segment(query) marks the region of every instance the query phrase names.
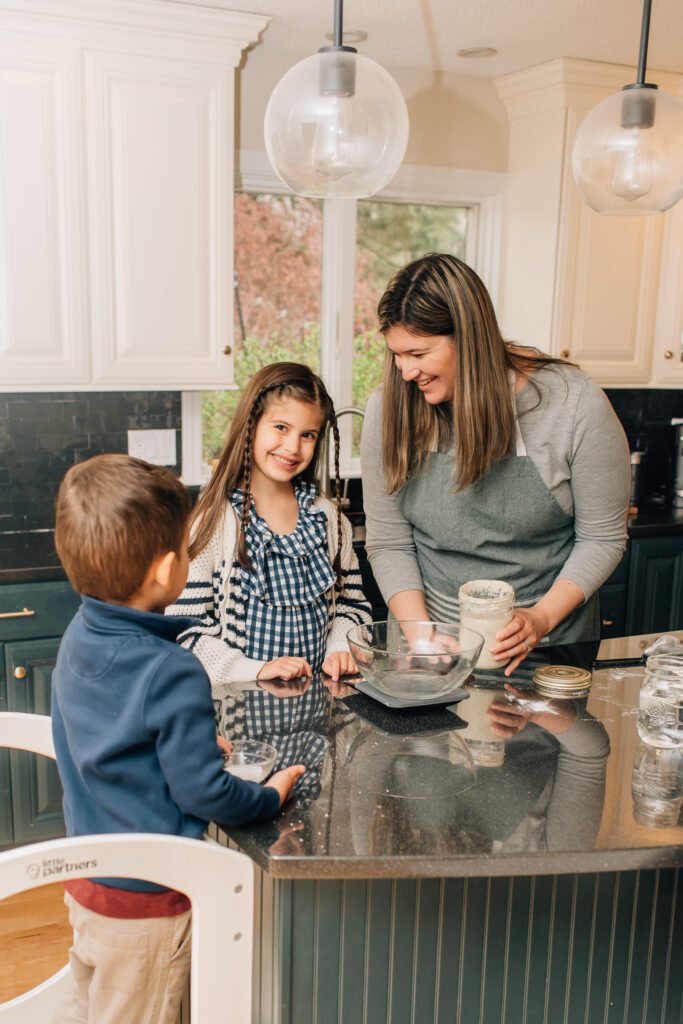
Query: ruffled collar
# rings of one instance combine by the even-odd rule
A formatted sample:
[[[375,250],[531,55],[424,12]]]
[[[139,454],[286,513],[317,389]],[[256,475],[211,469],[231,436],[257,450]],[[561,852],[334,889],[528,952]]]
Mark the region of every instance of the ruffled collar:
[[[327,541],[327,517],[323,510],[315,506],[316,490],[312,483],[305,481],[295,481],[294,490],[299,508],[299,516],[294,530],[286,535],[274,533],[253,505],[250,510],[250,520],[247,532],[247,547],[254,571],[242,574],[248,589],[262,600],[277,603],[269,583],[266,565],[269,554],[276,553],[280,558],[289,559],[296,564],[296,572],[307,577],[305,589],[306,597],[301,603],[309,603],[330,588],[336,579],[330,563]],[[244,492],[240,489],[234,489],[230,496],[230,502],[240,520],[244,501]]]

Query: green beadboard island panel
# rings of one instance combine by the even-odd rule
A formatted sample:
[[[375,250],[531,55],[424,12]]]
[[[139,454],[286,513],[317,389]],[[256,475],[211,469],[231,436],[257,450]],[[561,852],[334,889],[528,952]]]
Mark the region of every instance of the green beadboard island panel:
[[[657,871],[482,880],[332,882],[276,881],[273,925],[277,937],[272,964],[279,1001],[259,1009],[258,1024],[484,1024],[681,1024],[683,917],[677,868]]]

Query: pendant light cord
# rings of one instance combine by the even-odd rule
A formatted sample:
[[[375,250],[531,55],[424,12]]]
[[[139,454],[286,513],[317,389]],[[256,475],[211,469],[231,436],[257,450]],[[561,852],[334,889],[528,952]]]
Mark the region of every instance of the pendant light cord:
[[[334,47],[341,47],[343,38],[343,0],[335,0],[334,17]],[[650,4],[651,0],[646,0],[646,3]]]
[[[637,81],[637,85],[645,85],[645,80],[650,20],[652,0],[644,0],[643,7],[639,57]]]

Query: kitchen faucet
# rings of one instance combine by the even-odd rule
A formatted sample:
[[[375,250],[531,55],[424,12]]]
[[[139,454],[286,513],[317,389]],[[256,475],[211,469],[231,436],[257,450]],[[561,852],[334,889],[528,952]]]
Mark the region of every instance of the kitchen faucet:
[[[317,482],[319,493],[328,497],[332,495],[332,489],[330,485],[330,439],[324,447],[321,458]],[[343,416],[349,415],[358,416],[363,420],[365,413],[363,409],[357,406],[347,406],[340,409],[336,410],[336,417],[338,422]],[[348,478],[344,482],[344,488],[342,498],[342,507],[348,507],[349,501],[347,496],[348,486]]]

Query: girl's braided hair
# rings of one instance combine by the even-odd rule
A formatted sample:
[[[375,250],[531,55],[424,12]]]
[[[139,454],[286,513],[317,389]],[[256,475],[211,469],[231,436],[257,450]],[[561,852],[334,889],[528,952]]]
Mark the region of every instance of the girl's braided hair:
[[[194,558],[205,548],[218,525],[231,491],[241,486],[244,494],[237,550],[238,562],[247,569],[252,568],[247,549],[246,536],[253,500],[251,481],[253,462],[253,441],[258,421],[272,401],[286,398],[317,405],[323,414],[323,426],[317,438],[313,458],[309,464],[297,477],[315,482],[324,449],[331,429],[334,445],[334,500],[337,516],[336,549],[332,565],[337,577],[337,588],[341,588],[341,557],[342,535],[341,508],[341,485],[339,473],[339,434],[334,406],[321,378],[303,364],[280,362],[264,367],[251,377],[239,402],[211,480],[197,502],[192,519],[192,538],[189,550],[190,559]]]

